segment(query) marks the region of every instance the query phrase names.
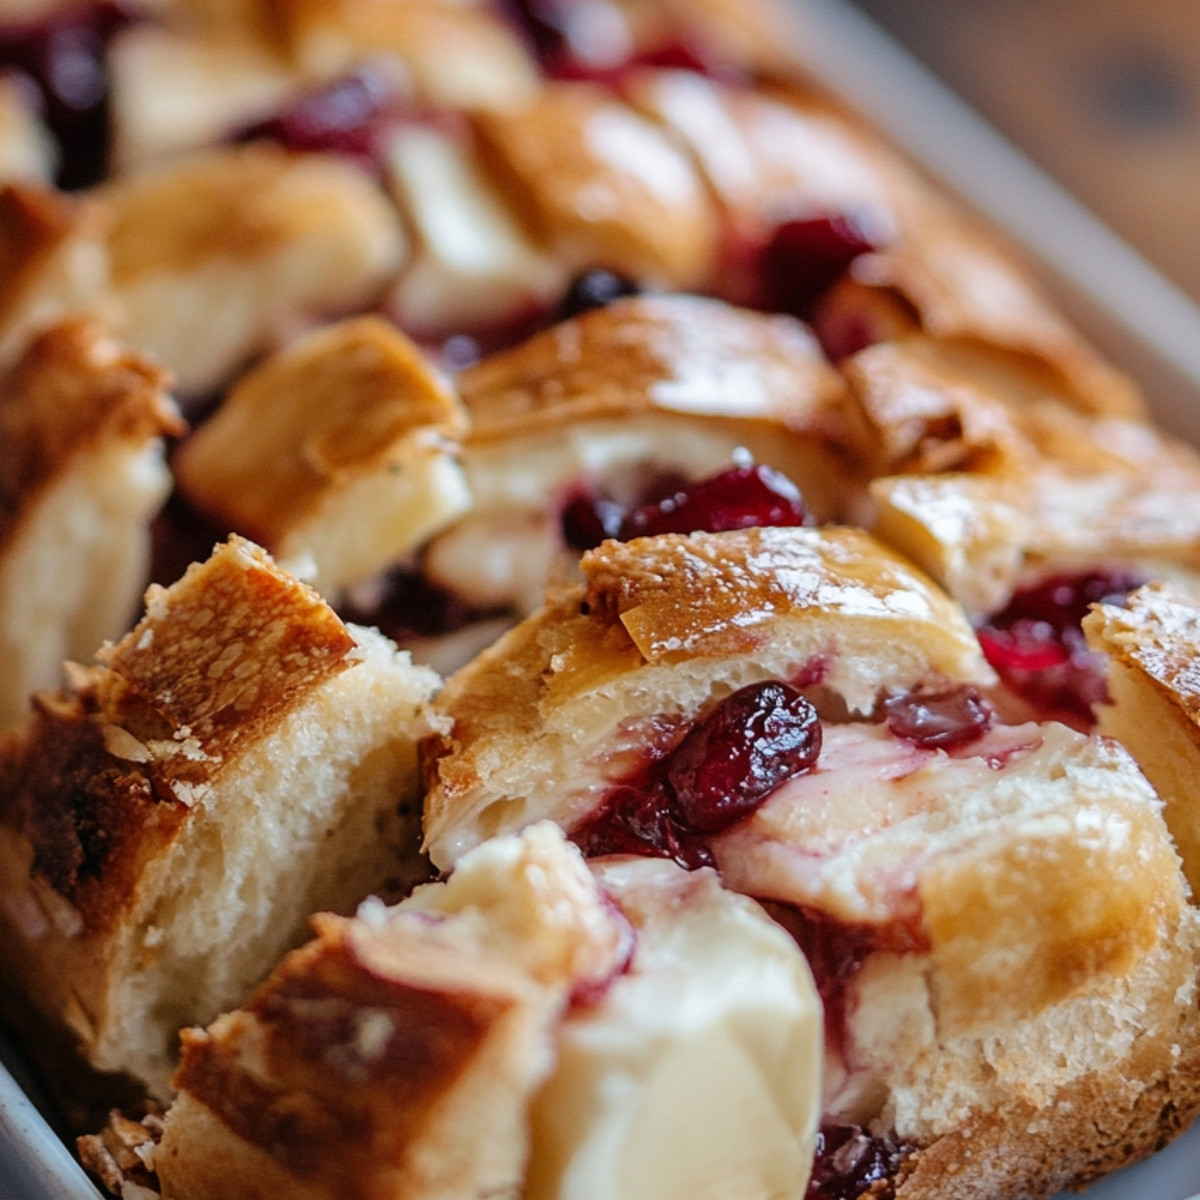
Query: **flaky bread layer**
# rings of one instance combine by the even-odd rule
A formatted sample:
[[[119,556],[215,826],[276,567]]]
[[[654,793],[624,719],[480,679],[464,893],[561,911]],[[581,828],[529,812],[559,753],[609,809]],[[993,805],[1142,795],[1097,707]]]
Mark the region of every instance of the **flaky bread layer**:
[[[834,709],[871,711],[881,695],[939,681],[988,682],[992,675],[960,610],[911,568],[865,535],[850,529],[762,528],[729,533],[676,536],[606,544],[583,558],[584,588],[566,592],[452,677],[438,699],[437,710],[453,724],[453,734],[427,746],[426,843],[435,862],[444,867],[484,838],[547,816],[570,830],[591,812],[606,789],[639,761],[637,755],[677,731],[710,701],[752,681],[779,678],[817,684]]]

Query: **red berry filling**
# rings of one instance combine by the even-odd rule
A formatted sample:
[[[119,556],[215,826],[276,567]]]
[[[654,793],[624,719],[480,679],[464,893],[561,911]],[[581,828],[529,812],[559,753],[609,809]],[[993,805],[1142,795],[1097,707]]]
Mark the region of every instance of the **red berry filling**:
[[[762,464],[730,468],[714,476],[689,484],[672,483],[657,496],[629,510],[602,496],[577,496],[564,509],[562,519],[564,541],[573,548],[590,549],[606,538],[621,540],[672,533],[717,532],[763,526],[800,526],[809,520],[799,489],[782,474]]]
[[[690,869],[713,864],[705,836],[724,830],[753,813],[782,782],[814,766],[820,750],[821,726],[815,709],[798,691],[784,683],[774,681],[749,685],[727,697],[671,750],[654,759],[636,777],[612,788],[598,812],[570,836],[587,856],[628,853],[670,858]]]
[[[1016,592],[1006,609],[988,619],[978,630],[979,641],[989,662],[1011,690],[1046,716],[1057,716],[1088,728],[1093,720],[1092,707],[1106,699],[1103,657],[1089,650],[1080,623],[1093,602],[1117,603],[1146,580],[1129,570],[1113,569],[1075,575],[1057,574]]]
[[[924,749],[952,749],[967,745],[981,737],[991,726],[995,715],[992,707],[975,687],[959,686],[934,691],[918,689],[888,699],[884,706],[887,725],[893,736],[905,739]]]
[[[379,70],[365,64],[345,77],[302,95],[276,116],[247,127],[236,135],[235,140],[241,142],[263,138],[276,141],[289,149],[302,152],[329,152],[347,157],[375,174],[379,173],[384,137],[395,125],[400,114],[397,94],[390,80]]]
[[[859,256],[877,249],[878,237],[869,214],[848,212],[790,220],[777,227],[763,252],[761,274],[762,308],[808,317],[817,298],[842,276]]]
[[[887,1135],[873,1136],[860,1126],[823,1123],[817,1137],[816,1156],[805,1200],[854,1200],[893,1179],[902,1163],[917,1148],[897,1141]],[[891,1195],[891,1190],[886,1191],[876,1194]]]
[[[0,27],[0,67],[14,68],[32,80],[43,102],[43,116],[62,152],[57,184],[64,189],[76,189],[100,182],[106,171],[108,142],[108,97],[107,48],[113,36],[135,19],[132,9],[117,0],[101,0],[51,13],[43,19],[30,24],[5,24]]]

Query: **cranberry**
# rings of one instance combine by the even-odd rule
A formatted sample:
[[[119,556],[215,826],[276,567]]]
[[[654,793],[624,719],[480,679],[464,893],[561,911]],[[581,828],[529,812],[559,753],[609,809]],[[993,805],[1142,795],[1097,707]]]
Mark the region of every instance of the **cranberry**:
[[[762,526],[797,526],[805,523],[806,513],[800,492],[788,478],[768,467],[758,464],[732,468],[710,478],[687,486],[653,503],[644,504],[630,512],[621,523],[617,535],[620,540],[671,533],[716,532]]]
[[[924,749],[950,749],[966,745],[982,736],[991,726],[995,711],[974,686],[958,686],[935,691],[920,689],[892,697],[885,702],[885,712],[888,728],[894,736],[908,740]]]
[[[98,0],[54,12],[33,24],[0,24],[0,66],[17,69],[33,81],[43,101],[43,115],[62,152],[57,183],[65,189],[78,189],[98,182],[106,174],[108,137],[108,81],[106,59],[108,45],[115,34],[134,20],[133,10],[118,0]]]
[[[637,854],[670,858],[690,869],[712,864],[713,858],[704,836],[727,828],[753,813],[783,782],[815,765],[822,735],[815,708],[787,684],[771,681],[746,686],[728,697],[691,730],[674,749],[655,758],[635,776],[613,787],[598,811],[570,835],[586,855]]]
[[[813,705],[796,690],[777,682],[744,688],[732,695],[706,719],[691,729],[674,752],[665,776],[675,797],[675,809],[681,820],[694,831],[709,832],[719,831],[753,812],[780,784],[813,766],[821,747],[821,725]]]
[[[805,1200],[852,1200],[869,1192],[878,1184],[885,1185],[894,1178],[904,1159],[914,1152],[916,1147],[899,1142],[889,1135],[873,1136],[859,1125],[839,1125],[823,1123],[817,1137],[816,1156]]]
[[[764,252],[762,284],[765,308],[806,317],[817,298],[847,271],[856,258],[877,248],[878,237],[869,214],[841,213],[786,221],[776,229]]]
[[[561,514],[561,522],[564,541],[568,546],[581,552],[596,547],[604,540],[617,537],[625,512],[624,507],[617,502],[603,497],[580,493],[567,502]]]
[[[394,88],[382,72],[365,64],[347,76],[302,95],[278,115],[248,127],[238,133],[235,140],[242,141],[264,138],[276,141],[290,149],[305,152],[332,152],[351,159],[375,173],[379,170],[380,143],[382,134],[395,120],[398,113]]]
[[[1103,657],[1089,650],[1080,624],[1093,602],[1121,602],[1129,592],[1144,582],[1144,577],[1120,568],[1078,574],[1056,574],[1015,593],[1006,609],[990,618],[978,630],[979,641],[988,660],[1010,689],[1047,716],[1058,716],[1084,728],[1092,724],[1092,707],[1106,698]]]
[[[620,298],[637,294],[640,290],[637,284],[607,269],[596,267],[584,271],[572,281],[560,304],[558,319],[564,320],[607,305]]]

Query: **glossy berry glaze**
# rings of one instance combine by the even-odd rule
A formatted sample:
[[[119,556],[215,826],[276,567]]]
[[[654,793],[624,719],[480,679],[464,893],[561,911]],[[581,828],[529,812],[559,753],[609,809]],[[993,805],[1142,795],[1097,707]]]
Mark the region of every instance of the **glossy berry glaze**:
[[[571,835],[586,854],[634,853],[669,857],[689,868],[713,864],[708,838],[750,816],[783,783],[817,765],[821,744],[821,724],[814,710],[797,690],[783,683],[762,683],[740,689],[691,728],[674,746],[651,753],[651,761],[636,775],[614,786],[597,815]],[[930,945],[919,912],[884,924],[852,924],[810,908],[767,900],[763,907],[797,942],[809,962],[823,1006],[827,1044],[840,1061],[852,1066],[848,1008],[855,978],[867,958],[876,952],[927,953]],[[822,1127],[807,1200],[851,1200],[888,1185],[914,1147],[854,1125],[828,1123]],[[975,688],[965,686],[914,690],[886,701],[884,715],[890,734],[926,750],[961,750],[984,736],[994,721],[993,710]]]
[[[1042,716],[1060,719],[1085,730],[1093,724],[1093,706],[1106,698],[1103,657],[1089,650],[1080,625],[1092,602],[1119,603],[1146,579],[1130,570],[1112,569],[1081,574],[1055,574],[1016,592],[1005,610],[989,618],[977,631],[984,654],[1008,687]]]
[[[749,816],[786,780],[814,766],[820,751],[821,727],[814,707],[798,690],[784,683],[772,681],[749,685],[730,695],[686,733],[676,745],[656,754],[636,774],[613,787],[594,816],[570,835],[588,857],[627,853],[669,858],[690,869],[713,864],[707,838]]]
[[[760,464],[732,467],[711,477],[690,483],[660,478],[641,504],[627,508],[604,496],[591,493],[577,495],[565,505],[562,516],[563,535],[567,545],[582,550],[593,548],[606,538],[621,540],[672,533],[717,532],[763,526],[800,526],[810,521],[799,491],[791,481],[777,471]]]
[[[41,99],[42,115],[60,149],[60,166],[56,181],[63,189],[76,189],[92,185],[103,178],[107,167],[109,82],[106,61],[108,45],[115,34],[134,20],[134,9],[116,0],[85,0],[29,24],[0,20],[0,68],[15,69],[32,81]]]

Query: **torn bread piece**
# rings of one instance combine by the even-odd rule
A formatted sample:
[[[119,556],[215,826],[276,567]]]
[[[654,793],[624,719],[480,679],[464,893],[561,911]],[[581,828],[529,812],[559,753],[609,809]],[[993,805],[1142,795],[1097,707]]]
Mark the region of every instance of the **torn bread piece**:
[[[462,334],[488,336],[524,324],[532,315],[548,312],[567,289],[570,269],[530,235],[520,212],[492,183],[466,130],[440,122],[405,121],[387,140],[384,156],[387,182],[407,219],[413,236],[413,256],[384,302],[386,311],[417,339],[437,343]]]
[[[97,321],[81,318],[57,322],[35,337],[13,368],[0,381],[0,662],[0,728],[18,723],[28,711],[28,697],[34,690],[59,684],[63,660],[87,658],[103,640],[120,636],[134,619],[147,576],[150,553],[150,522],[167,495],[171,480],[165,463],[164,437],[182,432],[182,423],[167,390],[167,377],[158,367],[124,350]]]
[[[302,337],[240,378],[216,412],[177,453],[172,464],[181,492],[205,515],[259,542],[285,567],[301,574],[325,596],[334,597],[403,558],[470,507],[470,499],[456,453],[466,429],[466,416],[456,395],[409,339],[378,316],[347,319]]]
[[[1185,1127],[1200,1107],[1200,1015],[1195,994],[1200,928],[1155,794],[1128,753],[1107,739],[1082,735],[1058,723],[1005,725],[986,698],[990,675],[962,610],[861,532],[838,529],[761,529],[605,544],[583,560],[588,584],[529,620],[449,681],[438,702],[454,732],[430,742],[426,832],[434,858],[446,863],[490,831],[549,816],[591,857],[630,853],[718,871],[728,887],[762,901],[807,952],[823,997],[828,1028],[823,1146],[813,1169],[831,1195],[852,1194],[859,1161],[903,1196],[1045,1198],[1147,1154]]]
[[[376,890],[402,887],[425,874],[417,849],[417,739],[426,733],[425,705],[439,681],[371,629],[347,628],[315,593],[279,569],[253,544],[234,537],[169,589],[151,588],[145,617],[124,639],[100,652],[95,666],[74,668],[68,688],[36,696],[32,719],[5,745],[0,802],[0,908],[5,963],[43,1025],[69,1031],[92,1068],[132,1075],[159,1097],[168,1095],[177,1031],[241,1002],[284,950],[302,940],[310,913],[327,908],[345,911]]]
[[[340,316],[373,303],[394,277],[407,255],[407,242],[398,214],[382,190],[357,167],[332,155],[295,155],[266,144],[204,152],[110,184],[98,192],[112,217],[108,239],[114,293],[123,310],[122,334],[131,344],[152,352],[171,365],[181,392],[191,395],[216,387],[250,356],[268,349],[312,320]]]
[[[487,172],[513,209],[525,217],[531,234],[573,273],[599,266],[649,286],[678,291],[701,290],[709,284],[716,264],[717,224],[712,202],[688,155],[660,128],[596,83],[548,81],[530,102],[516,109],[469,114]]]
[[[368,903],[353,920],[320,917],[317,941],[290,955],[245,1009],[186,1034],[176,1099],[153,1157],[165,1199],[214,1200],[234,1187],[240,1195],[427,1197],[524,1196],[532,1200],[669,1200],[737,1195],[756,1200],[802,1193],[811,1163],[820,1083],[820,1008],[807,966],[789,939],[757,906],[722,889],[712,871],[690,874],[665,861],[613,860],[589,868],[556,828],[541,822],[516,837],[494,839],[465,856],[445,882],[427,886],[393,909]]]
[[[422,553],[424,578],[478,612],[526,614],[540,605],[546,586],[575,578],[579,549],[603,539],[572,529],[572,513],[631,510],[674,487],[713,477],[743,456],[779,471],[799,487],[806,517],[826,520],[835,512],[849,471],[840,454],[842,385],[805,327],[791,318],[765,316],[693,296],[629,297],[563,322],[460,373],[456,382],[471,419],[462,459],[475,506],[464,518],[431,540]]]
[[[849,422],[857,454],[873,478],[860,520],[931,573],[979,619],[1003,609],[1017,589],[1051,574],[1112,570],[1200,582],[1200,455],[1145,422],[1124,417],[1080,412],[1069,396],[1014,363],[983,362],[969,349],[919,335],[865,349],[843,364],[850,387]]]
[[[480,840],[548,816],[571,832],[599,815],[611,791],[661,753],[712,699],[759,681],[781,679],[813,693],[832,711],[871,712],[889,692],[954,683],[986,685],[995,679],[961,610],[908,564],[859,531],[845,528],[757,528],[717,534],[670,535],[602,545],[582,558],[585,586],[565,591],[451,678],[436,703],[454,731],[427,746],[426,842],[435,864],[445,868]]]
[[[993,726],[944,750],[907,735],[890,714],[887,723],[825,723],[820,753],[810,769],[787,780],[747,819],[711,837],[712,854],[728,886],[763,900],[809,953],[829,1021],[824,1119],[828,1147],[864,1138],[888,1164],[896,1198],[1018,1200],[1052,1196],[1150,1154],[1186,1126],[1200,1107],[1200,1024],[1195,989],[1200,930],[1156,796],[1129,755],[1109,739],[1083,736],[1057,723]]]
[[[89,200],[67,196],[45,186],[25,182],[0,185],[0,270],[5,282],[0,305],[0,367],[13,363],[35,331],[62,317],[84,313],[99,314],[106,301],[109,275],[103,232],[104,220],[101,208]]]
[[[1118,739],[1136,758],[1165,801],[1165,817],[1181,855],[1194,898],[1200,896],[1200,816],[1193,772],[1200,768],[1200,684],[1196,665],[1200,655],[1200,601],[1169,583],[1149,584],[1130,593],[1121,604],[1100,604],[1084,619],[1083,627],[1092,648],[1105,654],[1110,702],[1097,709],[1099,730]]]
[[[447,3],[436,0],[335,0],[275,0],[270,7],[290,59],[308,79],[322,81],[348,74],[367,60],[389,60],[390,70],[404,78],[416,106],[459,109],[514,107],[532,98],[540,82],[530,52],[510,24],[488,5]]]

